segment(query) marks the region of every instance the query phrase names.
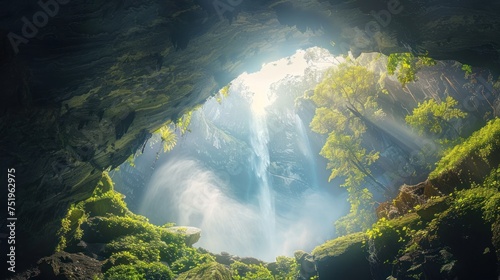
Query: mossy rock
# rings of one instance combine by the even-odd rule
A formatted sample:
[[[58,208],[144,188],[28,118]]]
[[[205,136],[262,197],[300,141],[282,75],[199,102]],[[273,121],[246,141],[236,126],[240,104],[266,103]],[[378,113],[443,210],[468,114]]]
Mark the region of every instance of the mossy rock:
[[[321,279],[337,279],[341,280],[364,279],[373,279],[370,270],[370,265],[367,259],[368,255],[365,244],[367,237],[365,233],[355,233],[332,240],[331,240],[317,247],[313,250],[312,254],[316,263],[318,274]]]
[[[151,234],[149,235],[160,234],[155,232],[154,226],[146,222],[136,220],[130,217],[120,217],[116,216],[104,217],[99,216],[90,218],[81,226],[84,231],[84,235],[83,240],[93,243],[107,243],[115,239],[125,235],[140,234]]]
[[[439,197],[437,198],[431,199],[426,203],[421,206],[416,212],[421,218],[422,220],[427,222],[430,221],[435,218],[435,216],[443,212],[450,207],[450,199],[447,197]]]
[[[122,201],[117,199],[118,198],[111,196],[107,196],[109,197],[104,197],[95,199],[91,199],[86,202],[84,206],[85,212],[89,213],[90,217],[101,216],[105,216],[109,214],[120,216],[124,216],[128,212]]]
[[[233,280],[232,275],[230,270],[224,265],[213,262],[202,265],[183,273],[178,276],[177,280],[188,280],[186,279],[195,280],[203,280],[207,279],[220,280]]]
[[[456,265],[458,275],[460,275],[465,279],[497,279],[497,265],[498,265],[493,243],[494,237],[492,231],[492,224],[485,219],[484,204],[488,199],[492,197],[492,190],[484,188],[475,188],[469,190],[458,192],[451,207],[439,215],[436,219],[436,228],[434,234],[441,244],[450,248],[450,252],[456,257],[457,261]]]
[[[491,168],[496,168],[500,163],[500,119],[498,118],[491,121],[485,126],[476,132],[466,140],[452,149],[438,162],[435,170],[430,173],[429,178],[431,184],[437,188],[441,193],[448,194],[452,193],[455,189],[459,189],[469,188],[472,183],[481,183],[490,172]]]

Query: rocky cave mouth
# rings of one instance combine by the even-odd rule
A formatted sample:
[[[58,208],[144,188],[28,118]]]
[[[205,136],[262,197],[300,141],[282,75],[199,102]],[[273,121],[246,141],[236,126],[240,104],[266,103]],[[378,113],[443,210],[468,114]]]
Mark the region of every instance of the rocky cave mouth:
[[[335,236],[332,223],[349,210],[345,194],[337,187],[329,186],[327,172],[323,172],[324,161],[319,155],[319,140],[308,128],[312,112],[294,105],[295,99],[300,97],[299,92],[291,94],[276,88],[286,81],[300,83],[307,71],[323,72],[328,68],[340,63],[345,58],[332,56],[327,50],[318,48],[297,51],[294,55],[263,65],[260,71],[250,74],[244,73],[230,83],[226,95],[209,98],[205,104],[191,113],[190,125],[185,133],[178,132],[177,144],[167,153],[162,153],[162,142],[159,135],[154,135],[133,157],[133,162],[126,162],[110,174],[117,190],[125,195],[129,208],[136,213],[148,217],[152,223],[159,225],[173,223],[184,226],[193,226],[202,229],[202,237],[196,245],[213,252],[227,252],[234,255],[258,258],[271,263],[279,255],[291,256],[297,250],[311,251],[314,247]]]
[[[374,203],[379,204],[392,197],[402,183],[418,183],[427,166],[434,164],[440,149],[431,136],[419,134],[401,118],[417,100],[426,100],[430,97],[440,99],[450,95],[462,99],[459,106],[466,111],[476,110],[478,105],[460,89],[458,83],[466,83],[461,65],[454,61],[439,61],[436,66],[423,67],[411,85],[402,85],[397,76],[387,75],[388,57],[379,53],[363,54],[359,57],[333,55],[326,49],[315,47],[297,51],[294,55],[263,64],[259,71],[249,74],[245,72],[196,109],[183,116],[179,120],[189,119],[188,125],[167,124],[177,138],[167,149],[160,133],[155,133],[140,149],[118,168],[110,172],[117,191],[123,193],[130,210],[147,218],[158,226],[170,223],[200,228],[203,236],[195,245],[215,253],[222,252],[245,257],[254,257],[271,263],[278,256],[291,256],[298,250],[311,251],[325,241],[339,236],[334,223],[349,212],[349,199],[340,179],[329,181],[328,161],[319,154],[327,136],[313,132],[311,128],[316,108],[307,93],[315,90],[327,71],[342,64],[350,64],[367,68],[376,74],[377,90],[392,91],[381,97],[381,106],[393,106],[383,119],[374,119],[372,125],[384,132],[374,132],[363,145],[374,147],[383,141],[380,159],[384,164],[376,165],[373,172],[374,181],[387,187],[379,190],[374,182],[365,181],[362,186],[374,194]],[[458,134],[469,128],[459,119],[450,123]],[[451,139],[453,131],[448,127],[446,132]]]
[[[0,192],[11,205],[15,194],[15,229],[0,220],[0,255],[14,279],[206,279],[215,274],[226,279],[497,279],[500,274],[500,168],[500,79],[499,1],[319,0],[298,1],[282,0],[84,1],[43,0],[3,3],[0,16],[0,164],[5,171],[1,177],[10,184]],[[277,68],[298,64],[288,56],[300,56],[305,69],[269,82],[279,75]],[[172,228],[171,222],[203,229],[200,241],[183,227]],[[273,70],[259,77],[255,74],[264,63]],[[16,244],[3,243],[6,231]]]

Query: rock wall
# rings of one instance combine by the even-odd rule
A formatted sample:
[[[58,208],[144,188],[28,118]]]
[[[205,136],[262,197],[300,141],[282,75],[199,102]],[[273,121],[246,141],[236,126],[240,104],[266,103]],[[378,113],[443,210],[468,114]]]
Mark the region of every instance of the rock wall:
[[[51,0],[9,3],[3,0],[0,15],[0,66],[1,162],[3,168],[17,168],[17,206],[19,250],[28,260],[48,253],[53,249],[59,221],[69,204],[87,198],[105,168],[118,166],[147,139],[152,131],[169,119],[175,118],[194,105],[199,104],[242,72],[259,70],[261,63],[289,55],[299,48],[314,46],[328,47],[334,53],[379,51],[385,53],[409,51],[428,54],[437,59],[452,59],[478,66],[488,66],[497,74],[500,64],[498,51],[500,24],[500,2],[491,0],[475,1],[375,1],[371,0],[289,1],[268,0],[210,1],[206,0],[162,1],[106,1]]]

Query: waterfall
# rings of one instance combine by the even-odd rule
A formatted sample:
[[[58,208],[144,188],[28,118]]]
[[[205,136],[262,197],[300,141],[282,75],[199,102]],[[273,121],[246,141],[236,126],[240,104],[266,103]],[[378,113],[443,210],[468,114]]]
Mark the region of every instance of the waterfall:
[[[270,159],[268,143],[269,141],[269,133],[266,119],[265,106],[270,103],[261,101],[266,98],[265,94],[255,94],[252,106],[252,117],[250,125],[250,140],[251,146],[254,152],[252,160],[252,167],[255,173],[257,181],[256,187],[258,187],[257,198],[259,208],[263,238],[268,251],[273,253],[275,230],[276,224],[273,191],[269,181],[268,170]],[[261,105],[263,106],[256,106],[256,101]]]
[[[295,120],[296,130],[299,137],[297,142],[300,151],[305,158],[308,164],[306,165],[309,167],[309,171],[311,178],[312,186],[317,189],[318,185],[318,181],[316,171],[317,167],[316,166],[316,160],[315,160],[308,134],[304,124],[302,120],[298,114],[294,114]]]

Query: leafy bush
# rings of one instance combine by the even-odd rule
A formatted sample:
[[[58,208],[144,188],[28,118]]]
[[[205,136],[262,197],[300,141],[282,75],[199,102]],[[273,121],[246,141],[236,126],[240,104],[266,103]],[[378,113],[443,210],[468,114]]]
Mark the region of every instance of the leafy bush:
[[[209,254],[199,252],[196,248],[187,247],[182,250],[182,255],[176,261],[172,263],[171,268],[174,273],[178,274],[187,271],[196,267],[202,264],[213,262],[215,262],[215,258]]]
[[[275,279],[276,280],[287,280],[296,279],[299,272],[299,268],[295,258],[292,258],[284,256],[278,256],[276,259],[276,269],[277,273],[274,275]]]
[[[236,261],[230,265],[231,270],[233,274],[233,279],[236,280],[250,279],[263,280],[274,280],[274,278],[270,271],[265,267],[261,265],[257,265],[253,264],[248,265],[238,261]]]
[[[203,280],[207,279],[216,280],[233,280],[230,270],[223,265],[215,262],[210,262],[212,263],[208,263],[200,265],[195,268],[181,274],[179,276],[176,280],[186,280],[190,279],[195,280]]]
[[[140,261],[132,265],[118,265],[111,268],[104,274],[104,279],[107,280],[167,280],[174,279],[174,275],[171,270],[167,266],[157,262],[153,263],[146,263]]]

